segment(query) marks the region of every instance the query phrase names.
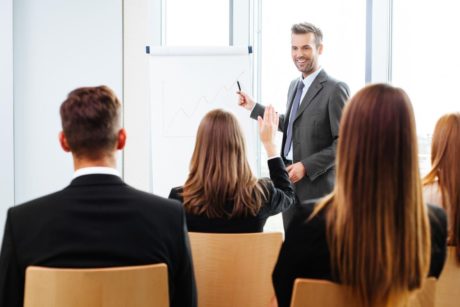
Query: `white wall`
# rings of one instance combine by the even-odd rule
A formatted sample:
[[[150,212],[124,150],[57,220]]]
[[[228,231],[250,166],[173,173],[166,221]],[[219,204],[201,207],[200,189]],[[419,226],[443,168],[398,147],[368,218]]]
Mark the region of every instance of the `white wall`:
[[[101,0],[97,1],[87,0],[15,0],[13,17],[14,25],[14,100],[15,200],[17,204],[62,188],[70,182],[73,171],[70,154],[66,154],[60,149],[57,137],[60,130],[59,107],[69,91],[81,86],[91,86],[104,84],[114,89],[118,96],[122,97],[122,0]]]
[[[14,201],[14,160],[13,123],[13,18],[13,0],[2,0],[0,3],[0,138],[1,142],[0,161],[0,240],[3,233],[4,220],[7,208],[13,205]]]

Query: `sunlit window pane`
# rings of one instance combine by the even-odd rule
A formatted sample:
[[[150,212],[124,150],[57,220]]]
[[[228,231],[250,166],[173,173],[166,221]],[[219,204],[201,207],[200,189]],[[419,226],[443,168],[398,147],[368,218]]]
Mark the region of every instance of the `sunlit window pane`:
[[[229,46],[229,0],[195,0],[191,1],[175,0],[164,1],[166,8],[165,25],[166,45],[171,46]]]
[[[458,97],[458,72],[460,68],[460,43],[457,38],[460,21],[457,14],[460,10],[460,2],[448,0],[429,1],[422,0],[394,0],[393,51],[393,83],[403,88],[408,94],[413,102],[417,125],[417,129],[419,138],[421,170],[424,174],[430,167],[429,155],[430,151],[431,135],[438,117],[448,112],[460,111],[460,101]]]

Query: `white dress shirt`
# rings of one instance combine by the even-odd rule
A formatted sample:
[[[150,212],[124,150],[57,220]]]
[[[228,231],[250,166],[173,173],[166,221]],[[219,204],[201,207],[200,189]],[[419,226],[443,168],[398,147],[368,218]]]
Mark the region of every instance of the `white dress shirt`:
[[[113,175],[117,176],[121,178],[120,174],[119,174],[118,170],[115,169],[110,167],[86,167],[78,169],[74,172],[73,179],[74,179],[80,176],[94,174],[102,174]]]

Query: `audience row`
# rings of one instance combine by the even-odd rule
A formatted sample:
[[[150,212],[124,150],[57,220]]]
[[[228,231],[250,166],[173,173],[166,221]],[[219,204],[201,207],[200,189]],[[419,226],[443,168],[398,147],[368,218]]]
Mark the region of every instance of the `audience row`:
[[[346,104],[340,123],[336,162],[336,177],[334,191],[323,198],[299,202],[283,161],[275,144],[275,136],[279,123],[278,115],[271,106],[265,108],[264,116],[258,118],[260,138],[267,153],[270,178],[257,179],[251,171],[247,160],[243,134],[235,117],[225,110],[213,110],[206,115],[199,126],[188,177],[183,186],[171,189],[170,200],[133,189],[123,182],[116,170],[115,152],[124,148],[127,134],[120,124],[120,102],[111,90],[105,86],[80,88],[71,92],[61,106],[62,131],[58,139],[64,151],[72,153],[75,172],[73,182],[63,190],[9,209],[0,257],[0,306],[22,306],[26,267],[32,265],[55,267],[103,267],[161,263],[167,263],[171,306],[197,306],[196,291],[187,231],[230,233],[261,232],[268,217],[291,208],[297,212],[288,229],[273,274],[273,282],[278,306],[289,306],[295,278],[325,279],[349,285],[363,306],[377,306],[407,299],[409,292],[420,287],[427,276],[440,277],[446,256],[446,243],[457,246],[457,256],[460,261],[460,171],[456,158],[460,156],[460,113],[444,115],[437,123],[432,141],[432,170],[420,180],[415,120],[410,99],[403,90],[386,84],[374,84],[361,89]]]

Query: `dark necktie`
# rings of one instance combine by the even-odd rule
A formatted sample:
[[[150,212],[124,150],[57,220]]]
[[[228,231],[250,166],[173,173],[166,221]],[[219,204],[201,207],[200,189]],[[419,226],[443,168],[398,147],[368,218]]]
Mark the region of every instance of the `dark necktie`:
[[[283,152],[285,158],[287,156],[290,150],[292,143],[292,133],[293,123],[296,117],[297,111],[300,104],[300,102],[302,94],[302,90],[304,86],[304,84],[300,79],[297,84],[296,90],[296,94],[293,102],[291,108],[287,130],[286,135],[286,139]]]

